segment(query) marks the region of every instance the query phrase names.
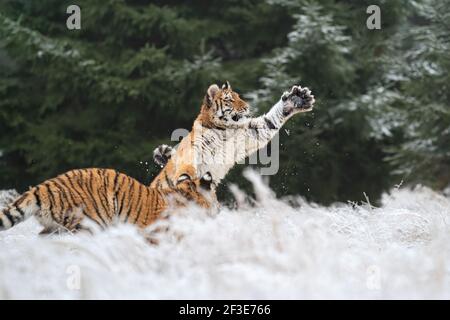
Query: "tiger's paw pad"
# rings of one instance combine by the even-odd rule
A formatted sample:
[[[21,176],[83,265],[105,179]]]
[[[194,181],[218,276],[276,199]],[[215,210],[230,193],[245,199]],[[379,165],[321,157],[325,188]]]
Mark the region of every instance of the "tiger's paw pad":
[[[169,146],[165,144],[158,146],[153,152],[153,159],[155,163],[161,167],[165,166],[172,156],[174,152],[174,149],[170,146]]]
[[[307,87],[302,88],[301,86],[293,86],[290,92],[285,92],[281,98],[285,105],[284,112],[285,115],[288,115],[294,112],[307,112],[312,110],[315,100],[314,96],[311,92]]]

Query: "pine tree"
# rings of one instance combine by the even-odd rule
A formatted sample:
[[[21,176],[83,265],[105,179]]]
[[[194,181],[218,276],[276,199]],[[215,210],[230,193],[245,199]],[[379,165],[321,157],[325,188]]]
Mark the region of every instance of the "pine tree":
[[[80,167],[113,167],[148,183],[159,169],[151,162],[152,150],[162,142],[169,143],[171,132],[179,127],[189,129],[199,109],[206,88],[213,82],[229,80],[238,88],[248,88],[255,79],[260,62],[256,57],[262,52],[282,44],[289,22],[284,19],[283,8],[271,6],[261,1],[249,1],[244,4],[233,1],[219,11],[223,1],[211,1],[208,7],[201,2],[188,4],[184,1],[104,0],[81,0],[77,2],[81,9],[82,30],[70,31],[66,28],[66,8],[73,2],[56,0],[38,1],[7,1],[0,4],[0,188],[24,188],[67,170]],[[273,39],[268,30],[280,32],[280,36]]]
[[[450,96],[449,92],[450,74],[450,2],[443,0],[411,1],[404,12],[406,18],[400,27],[386,42],[388,50],[378,60],[383,74],[373,86],[364,94],[355,99],[352,104],[357,112],[365,111],[372,135],[381,143],[385,142],[385,150],[388,154],[386,158],[393,166],[393,173],[408,183],[425,183],[438,188],[445,188],[450,182]]]
[[[159,169],[152,164],[151,152],[159,143],[171,143],[170,134],[176,128],[190,128],[209,83],[228,81],[252,103],[255,113],[262,113],[279,99],[281,93],[295,84],[311,87],[317,100],[314,112],[294,117],[280,133],[280,171],[269,180],[279,195],[298,194],[322,203],[363,199],[363,190],[374,200],[385,190],[402,179],[411,183],[427,181],[433,186],[442,187],[449,183],[450,126],[449,113],[449,4],[444,0],[426,0],[407,3],[401,0],[356,0],[315,2],[302,0],[237,1],[233,0],[194,1],[98,0],[78,0],[82,14],[82,30],[70,31],[66,29],[66,8],[72,2],[57,0],[27,1],[0,1],[0,188],[22,189],[67,170],[80,167],[112,167],[148,183]],[[381,7],[382,30],[366,29],[366,8],[373,3]],[[243,183],[240,166],[227,177],[222,189],[225,194],[227,181]]]
[[[281,91],[296,83],[311,88],[316,97],[316,108],[311,114],[296,116],[285,126],[290,133],[281,132],[282,150],[280,162],[281,168],[279,174],[271,178],[271,185],[280,195],[294,190],[310,199],[327,203],[343,199],[362,200],[364,191],[374,200],[390,185],[389,166],[381,160],[386,155],[370,135],[368,121],[361,121],[365,116],[364,110],[353,112],[355,106],[345,103],[367,90],[373,80],[380,76],[373,59],[383,49],[380,45],[391,29],[395,29],[400,20],[401,10],[401,1],[391,1],[383,7],[389,14],[384,17],[384,27],[388,33],[379,34],[367,30],[365,9],[369,4],[353,1],[342,3],[325,3],[320,5],[306,1],[297,1],[273,0],[273,2],[287,7],[295,20],[292,29],[287,36],[288,40],[287,46],[275,50],[271,57],[264,60],[266,68],[264,77],[259,78],[263,87],[252,93],[253,101],[263,109],[278,97]]]

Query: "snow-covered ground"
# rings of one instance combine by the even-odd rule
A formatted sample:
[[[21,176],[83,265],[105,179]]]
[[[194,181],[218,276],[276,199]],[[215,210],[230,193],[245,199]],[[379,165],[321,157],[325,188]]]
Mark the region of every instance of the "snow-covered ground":
[[[26,298],[35,299],[56,298],[60,299],[155,298],[172,299],[231,298],[267,299],[290,298],[431,298],[450,299],[450,199],[423,187],[395,189],[383,197],[383,204],[379,209],[367,205],[337,204],[328,208],[305,202],[301,199],[276,200],[254,174],[247,174],[254,184],[259,199],[256,204],[234,210],[224,209],[214,218],[196,209],[191,209],[170,221],[171,232],[162,236],[160,246],[148,245],[132,226],[122,225],[91,235],[38,237],[40,228],[33,219],[0,234],[0,299]],[[0,207],[4,205],[6,192],[0,193]]]

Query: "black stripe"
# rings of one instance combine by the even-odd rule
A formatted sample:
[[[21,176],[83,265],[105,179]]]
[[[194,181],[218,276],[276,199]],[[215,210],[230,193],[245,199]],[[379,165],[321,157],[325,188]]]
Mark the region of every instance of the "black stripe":
[[[131,184],[132,182],[132,187],[129,189],[131,190],[130,197],[130,205],[126,214],[125,224],[126,222],[127,224],[133,205],[134,189],[134,182],[132,179]]]
[[[118,196],[118,192],[120,187],[117,187],[117,184],[119,175],[117,171],[114,171],[115,176],[114,179],[113,185],[114,195],[113,203],[114,207],[114,215],[117,215],[117,210]]]
[[[145,214],[145,217],[143,221],[144,226],[145,225],[147,221],[148,217],[149,214],[151,210],[151,205],[149,208],[148,206]],[[147,203],[149,201],[150,193],[150,188],[148,187],[146,187],[146,191],[147,195],[146,199]],[[157,201],[157,198],[155,198],[153,202],[153,203]]]
[[[36,200],[36,204],[40,210],[41,207],[41,200],[38,194],[39,191],[38,188],[36,188],[33,194],[35,196]]]
[[[93,180],[94,182],[93,175],[93,170],[90,170],[89,173],[90,183],[90,187],[91,191],[90,196],[91,196],[93,205],[96,211],[97,215],[105,226],[107,225],[107,224],[100,212],[99,208],[97,205],[94,195],[94,191]],[[98,193],[101,204],[103,205],[102,202],[101,198],[99,193]]]
[[[76,217],[74,210],[76,209],[77,205],[73,196],[71,189],[66,185],[64,181],[61,177],[57,177],[55,183],[57,182],[59,187],[60,191],[64,197],[65,201],[67,204],[67,208],[66,210],[65,206],[62,206],[63,213],[62,211],[61,214],[63,218],[63,226],[70,230],[72,228],[70,228],[73,222]],[[63,204],[62,198],[61,196],[61,200]],[[70,217],[70,222],[69,220]]]
[[[15,201],[15,205],[19,205],[26,199],[26,195],[25,194],[23,195],[18,199]]]
[[[59,224],[60,223],[59,219],[56,218],[54,210],[53,205],[56,204],[56,199],[53,193],[51,192],[49,184],[46,183],[45,186],[46,186],[49,197],[49,209],[53,221]]]
[[[107,209],[107,213],[111,213],[112,209],[110,206],[108,199],[109,185],[110,187],[109,175],[108,175],[106,170],[104,169],[103,168],[103,173],[104,179],[103,177],[104,185],[104,198],[106,203]],[[113,214],[112,212],[111,217]]]
[[[143,186],[139,185],[139,192],[138,201],[136,209],[136,217],[133,223],[137,223],[135,222],[138,221],[140,215],[140,211],[142,208],[143,203],[142,199],[142,195],[143,191],[142,192],[142,187]]]
[[[264,119],[269,129],[277,129],[277,128],[270,119],[269,119],[265,117],[264,118]]]
[[[120,216],[121,214],[121,212],[123,207],[124,201],[126,197],[125,191],[123,191],[122,194],[122,198],[120,203],[120,207],[118,208],[117,215]],[[124,183],[124,182],[128,177],[124,175],[124,176],[121,183],[118,191],[120,191],[120,190],[122,187]],[[118,200],[119,202],[119,199]]]
[[[10,213],[10,209],[7,209],[3,211],[3,213],[12,225],[16,224],[15,223],[15,222],[12,215]]]
[[[63,219],[62,223],[63,227],[67,228],[68,230],[70,226],[68,223],[69,216],[66,212],[64,213],[63,214]]]
[[[77,175],[77,179],[81,180],[79,181],[75,179],[72,181],[73,180],[69,180],[69,183],[72,188],[78,193],[81,199],[82,203],[85,203],[83,204],[87,205],[87,198],[90,194],[89,186],[83,182],[85,180],[80,176],[79,178]],[[78,187],[76,188],[75,189],[75,184]]]
[[[148,204],[149,201],[151,201],[151,192],[149,187],[146,187],[146,203]],[[145,224],[148,218],[148,214],[150,213],[150,208],[151,210],[150,206],[147,205],[146,208],[146,215],[144,221],[143,219],[144,224]],[[154,199],[155,201],[158,199]],[[157,194],[156,192],[155,194]]]
[[[108,213],[110,210],[107,198],[107,183],[105,180],[106,176],[103,171],[99,170],[98,173],[98,174],[102,179],[104,189],[103,191],[101,187],[97,190],[97,194],[98,193],[101,205],[104,207],[107,217],[109,216]],[[105,204],[104,202],[103,200],[105,200]]]
[[[77,170],[77,173],[80,173],[76,175],[79,179],[81,183],[80,183],[76,180],[73,181],[79,186],[79,188],[83,193],[86,197],[86,198],[89,197],[93,200],[91,202],[94,209],[95,213],[100,219],[104,223],[105,223],[99,213],[99,211],[92,193],[89,186],[89,183],[85,183],[85,179],[83,177],[83,172],[87,172],[85,171],[87,170],[83,169],[81,170]],[[90,178],[92,173],[90,170],[89,172]],[[84,185],[87,191],[88,192],[86,192],[83,187]],[[90,219],[95,220],[91,216]],[[82,197],[84,202],[85,201],[84,197]],[[97,221],[96,222],[97,224],[101,224]],[[90,216],[86,214],[85,215],[89,217]],[[84,209],[83,212],[84,214]]]
[[[54,199],[52,192],[51,193],[50,188],[48,184],[44,184],[45,188],[46,187],[48,195],[49,201],[49,206],[48,210],[50,211],[53,218],[54,219],[55,219],[52,211]]]
[[[73,199],[74,205],[77,206],[79,205],[76,202],[76,198],[72,192],[72,191],[78,194],[78,195],[81,199],[82,202],[83,200],[83,198],[79,191],[77,191],[73,182],[72,183],[72,179],[67,173],[63,175],[66,177],[69,184],[68,188],[69,192],[71,195]],[[84,191],[80,186],[80,188],[84,193]]]
[[[166,171],[164,173],[166,181],[166,182],[170,188],[174,188],[175,187],[173,183],[169,178]]]
[[[56,179],[53,179],[53,182],[56,186],[59,191],[57,194],[58,194],[60,202],[61,211],[61,215],[64,215],[65,213],[65,204],[64,199],[65,199],[67,203],[67,199],[64,190],[62,190],[60,183],[58,183]]]
[[[128,218],[130,217],[131,211],[133,208],[133,201],[134,203],[132,196],[130,196],[130,207],[127,213],[126,217],[125,222],[128,222]],[[142,186],[138,185],[139,190],[138,191],[138,197],[136,206],[135,211],[139,203],[140,198],[141,200],[141,187]],[[130,182],[134,183],[132,184],[133,188],[132,187],[133,192],[132,194],[134,197],[134,186],[135,182],[133,180]]]
[[[149,213],[155,214],[157,209],[158,209],[160,201],[164,196],[160,190],[157,190],[156,194],[155,192],[155,198],[152,200],[154,200],[152,204],[151,209]],[[146,219],[147,222],[148,217],[148,213]]]
[[[117,187],[117,182],[119,177],[119,173],[118,172],[114,170],[115,177],[114,180],[114,186],[113,184],[114,190],[116,190],[117,192],[116,185]]]
[[[251,129],[250,132],[254,137],[254,139],[259,140],[260,129],[254,128],[255,129]]]
[[[19,212],[23,219],[25,217],[25,213],[23,211],[18,205],[14,205],[15,209]]]
[[[63,175],[66,177],[69,184],[68,186],[61,180],[64,186],[66,186],[69,191],[69,193],[72,198],[74,206],[73,210],[77,209],[81,209],[81,212],[83,216],[88,216],[82,207],[83,205],[86,206],[85,201],[85,199],[82,194],[84,192],[83,188],[80,187],[81,192],[76,189],[71,177],[66,173]],[[77,197],[74,195],[78,195],[80,201],[78,205],[77,201]],[[75,218],[74,214],[72,221],[72,223]],[[79,177],[74,175],[73,178],[77,177]],[[100,225],[97,220],[96,223]]]
[[[64,194],[65,198],[68,203],[69,207],[70,206],[72,205],[68,202],[72,202],[74,206],[75,207],[71,209],[74,209],[78,206],[75,200],[75,198],[70,187],[66,184],[64,180],[59,177],[56,178],[59,184],[63,186],[62,187],[66,189],[67,195],[66,193]]]

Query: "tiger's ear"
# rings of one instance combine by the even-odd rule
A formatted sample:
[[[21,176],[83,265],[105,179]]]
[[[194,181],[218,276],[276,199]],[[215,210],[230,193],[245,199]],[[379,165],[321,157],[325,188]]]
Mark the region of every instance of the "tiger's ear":
[[[212,178],[212,176],[210,172],[207,172],[200,180],[200,187],[206,190],[211,190],[211,186],[213,181]]]
[[[227,81],[225,81],[227,82],[222,85],[222,89],[227,90],[232,90],[230,83]]]
[[[210,106],[212,105],[212,102],[215,96],[218,92],[220,89],[217,84],[214,84],[210,85],[207,91],[206,98],[207,105]]]

